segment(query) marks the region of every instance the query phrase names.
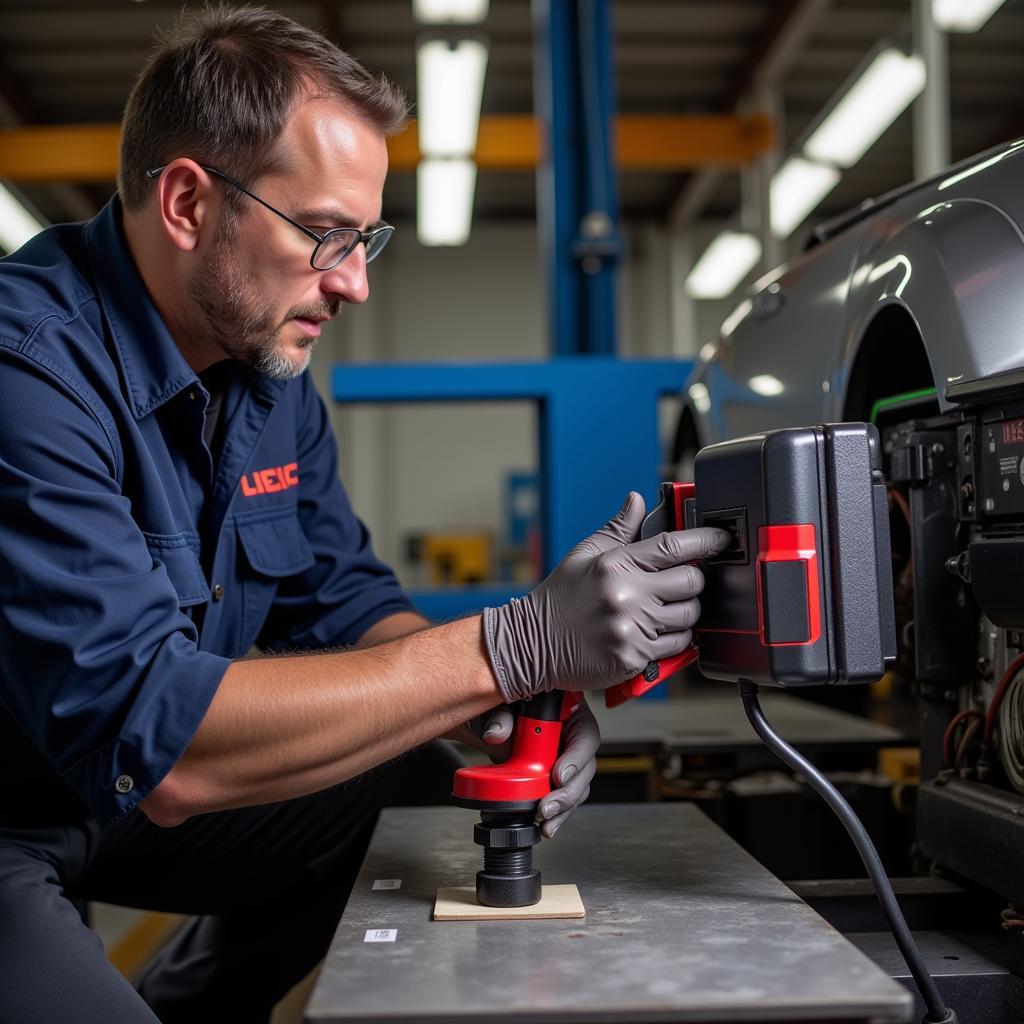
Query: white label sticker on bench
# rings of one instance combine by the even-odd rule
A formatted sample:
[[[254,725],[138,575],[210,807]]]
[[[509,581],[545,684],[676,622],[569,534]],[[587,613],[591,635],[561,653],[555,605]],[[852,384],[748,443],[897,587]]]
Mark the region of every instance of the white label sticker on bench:
[[[397,929],[370,929],[365,932],[364,942],[395,942],[397,935]]]
[[[402,883],[402,879],[378,879],[373,882],[371,890],[397,890],[401,888]]]

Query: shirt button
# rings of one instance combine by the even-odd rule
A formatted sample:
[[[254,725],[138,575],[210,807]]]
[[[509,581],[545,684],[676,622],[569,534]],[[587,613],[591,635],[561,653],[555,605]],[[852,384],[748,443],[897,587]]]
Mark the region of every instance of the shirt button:
[[[212,594],[213,600],[218,602],[224,598],[224,587],[218,583],[212,589]]]
[[[130,775],[124,774],[116,778],[115,787],[120,794],[128,794],[134,787],[134,780]]]
[[[197,393],[193,390],[189,390],[188,395],[189,399],[193,401],[197,399]]]

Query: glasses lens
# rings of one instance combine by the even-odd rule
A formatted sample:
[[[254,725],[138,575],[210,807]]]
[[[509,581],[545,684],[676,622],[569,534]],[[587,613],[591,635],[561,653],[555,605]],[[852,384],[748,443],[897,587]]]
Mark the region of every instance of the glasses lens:
[[[366,262],[368,263],[377,257],[387,244],[394,232],[394,228],[389,225],[382,225],[372,231],[365,244],[366,254]]]
[[[340,263],[353,249],[360,239],[360,232],[353,228],[339,228],[328,232],[322,242],[318,244],[313,257],[313,266],[319,270],[327,270],[332,269]]]

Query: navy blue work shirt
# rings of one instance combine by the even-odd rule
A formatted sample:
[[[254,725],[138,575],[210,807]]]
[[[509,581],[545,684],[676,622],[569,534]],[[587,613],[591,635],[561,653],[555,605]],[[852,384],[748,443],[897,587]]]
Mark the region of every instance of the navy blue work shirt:
[[[367,530],[354,514],[338,479],[336,449],[327,414],[307,372],[288,382],[272,381],[234,362],[222,403],[223,441],[216,466],[202,436],[208,393],[182,356],[152,302],[130,255],[116,198],[92,222],[50,228],[0,263],[0,822],[49,821],[92,815],[102,824],[114,823],[151,792],[187,748],[230,662],[257,645],[265,649],[315,648],[356,642],[377,620],[412,607],[391,573],[373,554]]]

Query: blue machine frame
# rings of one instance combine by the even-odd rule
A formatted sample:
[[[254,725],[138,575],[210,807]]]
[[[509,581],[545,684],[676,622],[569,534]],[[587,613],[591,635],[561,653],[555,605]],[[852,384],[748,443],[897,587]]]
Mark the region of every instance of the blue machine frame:
[[[569,549],[617,511],[629,489],[640,489],[648,499],[656,494],[659,481],[661,447],[658,429],[658,398],[678,395],[693,363],[686,360],[622,360],[594,356],[529,363],[342,365],[332,369],[332,397],[346,403],[530,400],[537,404],[543,563],[548,572]],[[424,615],[449,618],[522,593],[520,588],[466,588],[443,592],[419,592],[413,596]]]

